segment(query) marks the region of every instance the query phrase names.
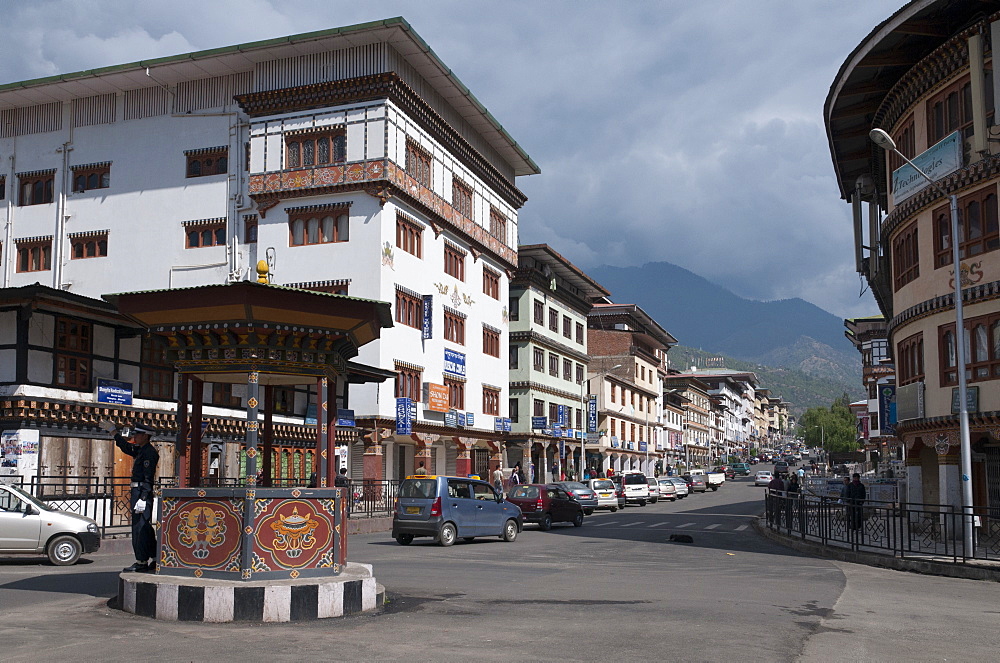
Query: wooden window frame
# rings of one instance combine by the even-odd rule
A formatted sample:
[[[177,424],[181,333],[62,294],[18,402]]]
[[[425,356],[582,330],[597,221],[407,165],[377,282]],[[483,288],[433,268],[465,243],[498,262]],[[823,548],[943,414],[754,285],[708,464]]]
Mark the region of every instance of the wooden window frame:
[[[284,134],[284,153],[285,170],[328,166],[339,163],[345,163],[347,158],[347,142],[346,129],[342,127],[301,131]]]
[[[510,321],[519,321],[520,299],[516,297],[511,297],[508,299],[509,305],[508,304],[509,311],[508,315]]]
[[[423,304],[421,298],[397,288],[395,300],[395,322],[416,329],[422,329]]]
[[[173,366],[165,357],[166,343],[158,337],[147,335],[142,338],[140,373],[140,394],[142,398],[169,400],[173,400],[175,382]]]
[[[512,423],[519,423],[519,407],[517,398],[508,398],[508,417]]]
[[[463,282],[465,281],[465,253],[459,249],[449,244],[445,244],[444,249],[444,269],[445,273]]]
[[[540,372],[545,372],[545,351],[541,348],[535,347],[533,350],[533,370]]]
[[[23,273],[45,271],[51,271],[52,238],[41,240],[15,242],[17,252],[16,273]]]
[[[916,333],[899,342],[896,356],[897,384],[900,386],[923,380],[925,376],[923,354],[923,333]]]
[[[233,385],[229,383],[213,383],[211,388],[212,394],[211,402],[214,406],[237,409],[242,407],[242,398],[233,395],[232,390]]]
[[[500,358],[500,332],[496,330],[483,326],[483,353],[496,358]]]
[[[545,310],[544,303],[539,300],[534,300],[533,305],[533,320],[535,324],[541,325],[545,325]]]
[[[576,336],[576,342],[581,345],[585,344],[584,329],[584,325],[578,321],[575,328]]]
[[[1000,249],[1000,196],[998,198],[996,185],[991,185],[958,199],[959,217],[958,222],[960,235],[959,252],[961,260],[971,259]],[[934,269],[952,265],[951,222],[950,207],[946,205],[935,209],[932,215],[934,240]],[[968,221],[974,217],[978,217],[978,237],[969,237],[973,227]]]
[[[543,400],[539,399],[533,399],[532,409],[533,415],[538,417],[545,416],[545,404]]]
[[[446,309],[444,312],[444,336],[445,340],[461,345],[465,346],[465,318],[460,315]]]
[[[206,151],[196,150],[194,154],[186,154],[186,178],[203,177],[228,174],[228,148]]]
[[[402,217],[397,215],[396,224],[396,247],[418,258],[422,259],[422,228],[416,224]]]
[[[560,355],[552,352],[548,352],[548,371],[549,375],[558,378],[559,376]]]
[[[572,319],[568,316],[563,315],[562,318],[563,328],[562,333],[564,337],[568,339],[572,339],[573,330],[572,323]]]
[[[505,245],[507,244],[507,231],[508,221],[505,215],[495,208],[491,208],[490,215],[490,226],[489,231],[492,236],[498,239]]]
[[[911,159],[916,155],[915,132],[915,123],[913,115],[911,113],[907,118],[894,133],[893,137],[899,151],[906,157]],[[894,152],[889,152],[889,168],[890,174],[906,163],[899,155]]]
[[[562,378],[567,381],[573,381],[573,362],[568,358],[564,357],[562,360]]]
[[[919,278],[919,248],[917,223],[914,221],[901,231],[893,240],[892,258],[894,287],[894,291],[898,291],[907,284]]]
[[[396,365],[395,392],[395,398],[409,398],[416,402],[422,401],[422,371],[413,367]]]
[[[973,132],[973,114],[971,92],[971,75],[966,74],[928,99],[926,103],[927,131],[928,147],[932,146],[956,130],[961,131],[963,139],[969,139]]]
[[[93,336],[93,323],[65,317],[57,317],[55,323],[55,341],[53,349],[53,382],[55,386],[84,391],[91,391]]]
[[[519,350],[517,346],[510,345],[508,354],[509,362],[509,370],[515,370],[519,368]]]
[[[465,410],[465,383],[460,381],[447,378],[443,378],[444,386],[448,387],[449,401],[449,407],[458,410]]]
[[[408,139],[406,142],[405,164],[404,168],[406,173],[423,186],[429,189],[431,188],[433,179],[433,159],[429,153],[413,141]]]
[[[346,243],[350,241],[350,217],[349,210],[345,208],[323,210],[308,210],[288,213],[289,247],[314,246],[325,244]]]
[[[103,234],[93,235],[85,237],[78,237],[70,238],[70,243],[71,247],[70,256],[71,260],[107,257],[108,253],[108,232]]]
[[[961,339],[956,338],[956,342],[965,342],[966,355],[967,383],[976,383],[1000,379],[1000,348],[996,347],[993,336],[1000,336],[1000,311],[972,318],[964,319],[965,333]],[[954,338],[955,322],[938,327],[939,364],[940,370],[940,387],[957,386],[957,366],[950,363],[946,343],[946,337],[950,332]],[[980,326],[985,327],[985,359],[976,360],[980,345],[980,341],[973,332]],[[955,364],[957,364],[957,347]]]
[[[185,249],[208,248],[208,247],[225,246],[227,242],[226,237],[226,220],[218,220],[210,223],[185,226]]]
[[[576,384],[583,384],[585,377],[585,370],[583,365],[578,362],[575,366]]]
[[[484,265],[483,268],[483,293],[496,300],[500,300],[500,274]]]
[[[470,220],[474,220],[473,188],[461,180],[453,176],[452,181],[452,207],[459,213]]]
[[[244,242],[250,244],[255,244],[258,242],[259,220],[257,216],[253,215],[254,216],[244,217]]]
[[[500,411],[499,405],[501,392],[494,388],[483,386],[483,398],[482,411],[484,415],[500,416]]]
[[[91,190],[109,188],[110,186],[110,177],[111,163],[105,163],[89,166],[77,167],[71,168],[73,174],[72,183],[72,191],[75,193],[80,193]]]
[[[18,176],[18,206],[28,206],[52,203],[54,199],[54,186],[55,170],[46,172]]]
[[[559,314],[557,310],[553,308],[549,308],[549,312],[548,329],[558,334],[559,330]]]

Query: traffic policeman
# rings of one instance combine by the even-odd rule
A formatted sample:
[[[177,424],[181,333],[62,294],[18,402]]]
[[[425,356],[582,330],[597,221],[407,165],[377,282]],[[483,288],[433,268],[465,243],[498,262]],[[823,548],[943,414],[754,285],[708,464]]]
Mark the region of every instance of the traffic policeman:
[[[152,526],[153,490],[159,455],[155,447],[150,443],[151,435],[156,431],[140,423],[131,429],[131,443],[117,430],[114,435],[118,448],[134,459],[130,479],[130,505],[132,513],[132,545],[136,560],[134,564],[124,569],[123,572],[139,572],[154,571],[156,566],[157,546],[156,537]]]

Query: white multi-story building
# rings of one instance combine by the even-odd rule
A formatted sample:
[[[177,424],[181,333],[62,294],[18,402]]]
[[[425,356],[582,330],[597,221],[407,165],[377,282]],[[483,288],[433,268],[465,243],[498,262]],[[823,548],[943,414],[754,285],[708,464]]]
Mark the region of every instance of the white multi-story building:
[[[353,474],[374,478],[403,476],[423,459],[429,471],[469,473],[475,460],[495,454],[508,403],[508,283],[517,266],[518,210],[527,199],[515,186],[515,177],[539,172],[537,166],[403,19],[394,19],[0,86],[0,155],[3,159],[2,285],[5,289],[37,283],[93,298],[109,293],[182,287],[255,278],[257,261],[266,261],[272,283],[392,303],[396,325],[359,351],[358,362],[396,372],[396,384],[364,385],[338,395],[337,406],[353,408],[358,426],[369,432],[367,446],[352,448]],[[275,412],[304,421],[316,390],[288,388],[279,394]],[[415,418],[396,433],[396,397],[409,397],[415,404]],[[78,387],[100,376],[91,368]]]

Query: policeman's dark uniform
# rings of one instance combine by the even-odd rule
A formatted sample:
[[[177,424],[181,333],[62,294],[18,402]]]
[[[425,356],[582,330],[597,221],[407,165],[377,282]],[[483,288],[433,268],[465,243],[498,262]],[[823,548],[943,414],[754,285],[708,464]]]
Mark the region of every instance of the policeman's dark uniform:
[[[157,553],[156,537],[152,525],[153,489],[159,454],[151,442],[141,446],[130,443],[119,433],[115,433],[116,445],[126,454],[134,458],[130,479],[130,509],[132,513],[132,545],[137,563],[132,570],[144,570],[138,567],[146,565],[147,560],[154,560],[148,567],[154,566]],[[134,433],[152,434],[153,430],[140,425],[133,428]],[[145,509],[139,513],[135,513],[135,503],[143,499],[146,503]]]

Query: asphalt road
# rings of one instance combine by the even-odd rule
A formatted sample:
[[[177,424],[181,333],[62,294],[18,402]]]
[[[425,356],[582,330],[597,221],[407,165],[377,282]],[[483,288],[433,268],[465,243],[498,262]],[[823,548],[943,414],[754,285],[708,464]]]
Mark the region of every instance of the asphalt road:
[[[754,533],[749,521],[762,510],[761,490],[740,479],[713,493],[587,517],[583,527],[557,526],[547,533],[530,526],[513,544],[487,539],[443,548],[419,539],[406,548],[382,534],[351,537],[349,558],[373,564],[378,581],[387,587],[390,602],[383,614],[292,625],[213,625],[151,621],[109,609],[105,603],[116,592],[117,572],[130,561],[127,555],[99,554],[74,567],[60,568],[29,558],[0,560],[0,661],[94,660],[223,661],[234,660],[547,660],[798,661],[870,661],[997,660],[1000,645],[997,584],[923,576],[811,558],[768,542]],[[692,544],[669,542],[672,532],[692,535]]]

